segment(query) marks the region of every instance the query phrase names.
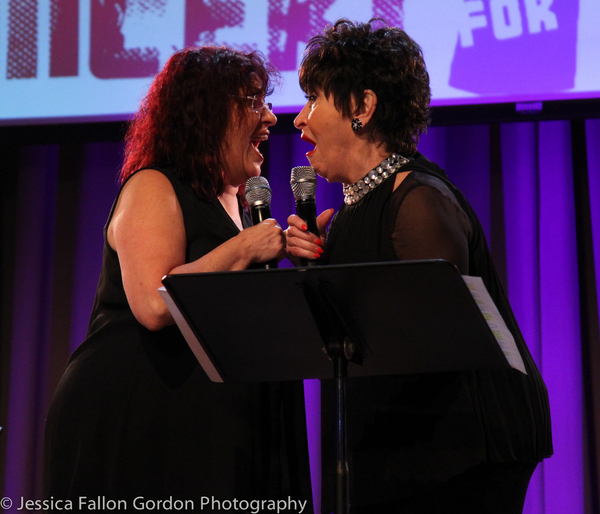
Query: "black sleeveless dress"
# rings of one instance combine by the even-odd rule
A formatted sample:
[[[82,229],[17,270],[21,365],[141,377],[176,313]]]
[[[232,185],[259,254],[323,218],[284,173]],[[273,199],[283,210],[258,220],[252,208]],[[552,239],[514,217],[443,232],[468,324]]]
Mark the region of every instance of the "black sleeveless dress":
[[[72,355],[55,395],[47,419],[44,464],[44,492],[47,497],[76,500],[80,497],[125,500],[131,512],[133,498],[193,500],[196,511],[208,497],[223,501],[287,498],[308,500],[305,512],[312,512],[312,505],[302,384],[217,384],[209,381],[175,325],[155,332],[149,331],[136,321],[128,305],[122,284],[118,256],[107,243],[106,232],[112,212],[104,230],[103,264],[87,337]],[[167,169],[159,169],[172,183],[182,209],[187,239],[186,261],[194,261],[240,232],[217,200],[197,197],[192,190]],[[223,327],[232,314],[223,305]],[[244,226],[252,224],[245,215]],[[205,505],[202,510],[210,512],[211,508]]]
[[[399,171],[412,171],[394,192],[394,178],[387,180],[353,205],[343,205],[332,222],[322,260],[322,264],[333,264],[445,258],[459,267],[462,274],[481,277],[514,337],[526,367],[527,376],[515,370],[501,371],[483,371],[350,379],[348,387],[348,439],[352,477],[351,498],[353,507],[393,501],[423,493],[472,467],[484,462],[514,462],[535,463],[552,454],[549,405],[546,387],[528,350],[494,268],[482,228],[472,208],[439,167],[418,154]],[[333,408],[329,406],[333,393],[324,385],[322,397],[324,418],[323,476],[325,480],[336,475],[328,466],[336,460],[327,450],[334,439]],[[334,500],[325,493],[324,505],[331,506]],[[324,484],[323,491],[333,490],[333,484]],[[379,322],[394,324],[394,319]]]

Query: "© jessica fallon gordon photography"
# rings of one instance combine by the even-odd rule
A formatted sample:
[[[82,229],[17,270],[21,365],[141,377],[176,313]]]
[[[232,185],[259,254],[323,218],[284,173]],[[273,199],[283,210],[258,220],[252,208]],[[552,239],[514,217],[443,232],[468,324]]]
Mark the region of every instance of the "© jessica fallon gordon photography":
[[[82,496],[75,500],[51,498],[42,500],[20,497],[15,501],[8,497],[0,499],[0,506],[4,511],[15,507],[17,511],[29,512],[58,511],[68,511],[83,512],[87,511],[100,512],[108,512],[112,511],[123,512],[131,512],[135,511],[146,512],[184,511],[191,512],[201,511],[214,512],[240,512],[254,514],[261,512],[288,513],[295,513],[302,514],[307,506],[307,500],[295,500],[291,498],[275,500],[257,499],[218,499],[213,496],[202,496],[199,502],[189,499],[182,499],[170,497],[165,499],[148,499],[142,496],[136,497],[132,500],[118,499],[112,499],[105,496],[90,497]]]

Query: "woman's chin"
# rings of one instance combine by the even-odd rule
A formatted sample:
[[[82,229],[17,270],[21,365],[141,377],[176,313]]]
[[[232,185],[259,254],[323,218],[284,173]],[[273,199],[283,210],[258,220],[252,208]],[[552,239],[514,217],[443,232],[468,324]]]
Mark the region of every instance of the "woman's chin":
[[[250,171],[249,169],[248,178],[254,177],[257,177],[261,175],[261,164],[260,164],[255,165]]]

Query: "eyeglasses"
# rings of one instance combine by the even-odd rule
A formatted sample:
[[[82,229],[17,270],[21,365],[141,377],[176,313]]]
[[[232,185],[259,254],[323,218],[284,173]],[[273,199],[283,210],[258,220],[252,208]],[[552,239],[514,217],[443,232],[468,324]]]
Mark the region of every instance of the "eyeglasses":
[[[255,113],[260,114],[265,106],[272,113],[272,103],[268,102],[264,103],[264,97],[261,95],[255,95],[251,96],[246,96],[240,97],[253,101],[251,106]]]

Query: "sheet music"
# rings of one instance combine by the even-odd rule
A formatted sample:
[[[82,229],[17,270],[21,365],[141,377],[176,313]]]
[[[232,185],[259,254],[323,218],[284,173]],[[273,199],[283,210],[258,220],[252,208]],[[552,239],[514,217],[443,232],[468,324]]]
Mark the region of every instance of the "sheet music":
[[[473,276],[462,276],[497,341],[509,364],[516,369],[527,375],[523,361],[512,334],[508,329],[502,317],[495,304],[491,298],[481,278]]]

